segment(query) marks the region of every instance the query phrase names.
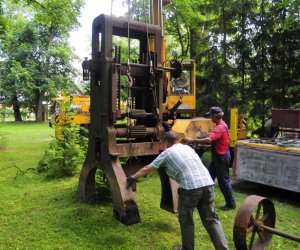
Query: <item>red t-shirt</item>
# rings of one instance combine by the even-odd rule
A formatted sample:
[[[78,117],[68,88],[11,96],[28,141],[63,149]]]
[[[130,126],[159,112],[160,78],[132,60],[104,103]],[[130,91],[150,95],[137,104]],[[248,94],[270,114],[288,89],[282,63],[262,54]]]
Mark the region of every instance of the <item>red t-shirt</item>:
[[[209,136],[215,143],[215,149],[218,154],[224,154],[227,152],[229,143],[230,141],[226,123],[223,121],[220,122],[220,123],[216,125],[216,126],[212,132]]]

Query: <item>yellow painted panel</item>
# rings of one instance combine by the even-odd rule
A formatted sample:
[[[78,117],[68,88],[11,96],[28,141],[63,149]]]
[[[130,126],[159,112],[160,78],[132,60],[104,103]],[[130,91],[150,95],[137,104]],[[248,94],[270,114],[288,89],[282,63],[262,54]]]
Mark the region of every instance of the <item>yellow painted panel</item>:
[[[278,151],[286,152],[290,152],[300,154],[300,148],[290,148],[280,147],[276,145],[270,144],[257,143],[253,143],[248,140],[244,140],[242,141],[238,141],[237,144],[238,145],[244,146],[251,147],[259,149],[264,149]]]
[[[191,137],[193,138],[207,136],[209,132],[211,132],[215,126],[213,122],[209,119],[201,117],[196,117],[198,118],[188,119],[178,119],[176,120],[174,126],[173,124],[172,130],[175,131],[180,134],[181,137]]]
[[[73,123],[78,124],[89,124],[90,122],[90,115],[88,114],[76,114],[78,115],[73,115],[72,118]]]

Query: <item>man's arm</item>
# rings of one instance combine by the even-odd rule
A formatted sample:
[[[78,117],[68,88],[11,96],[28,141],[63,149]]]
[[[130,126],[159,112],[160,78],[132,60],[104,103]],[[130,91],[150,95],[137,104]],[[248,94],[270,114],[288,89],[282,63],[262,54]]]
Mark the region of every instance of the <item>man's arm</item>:
[[[182,139],[182,143],[187,144],[197,143],[202,144],[209,144],[213,141],[212,140],[210,137],[200,138],[195,138],[195,139],[188,137]]]
[[[135,181],[139,178],[144,176],[148,174],[154,170],[154,168],[149,165],[146,165],[146,166],[142,168],[133,175],[127,177],[126,181],[127,183],[127,188],[131,187]]]
[[[139,178],[144,176],[148,174],[154,170],[154,168],[149,165],[146,165],[146,166],[142,168],[133,175],[132,176],[133,179],[136,180]]]

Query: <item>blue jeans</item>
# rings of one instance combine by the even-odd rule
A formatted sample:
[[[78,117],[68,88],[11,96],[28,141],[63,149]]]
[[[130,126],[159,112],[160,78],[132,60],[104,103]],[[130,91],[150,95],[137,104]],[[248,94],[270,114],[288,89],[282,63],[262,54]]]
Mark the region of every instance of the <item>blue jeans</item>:
[[[217,178],[220,189],[225,199],[226,203],[227,206],[231,207],[235,207],[236,205],[232,192],[231,182],[229,174],[229,169],[230,155],[226,153],[222,155],[223,154],[218,154],[214,152],[212,152],[212,160],[208,169],[210,174],[214,182],[216,178]]]
[[[178,190],[179,199],[178,204],[178,216],[180,225],[182,241],[182,245],[183,249],[190,250],[194,250],[194,227],[193,212],[196,207],[200,217],[202,221],[203,225],[208,233],[214,245],[215,249],[220,250],[224,249],[228,249],[226,239],[222,227],[220,223],[217,215],[215,212],[214,199],[215,199],[213,186],[208,186],[200,188],[191,190],[187,190],[180,188]]]

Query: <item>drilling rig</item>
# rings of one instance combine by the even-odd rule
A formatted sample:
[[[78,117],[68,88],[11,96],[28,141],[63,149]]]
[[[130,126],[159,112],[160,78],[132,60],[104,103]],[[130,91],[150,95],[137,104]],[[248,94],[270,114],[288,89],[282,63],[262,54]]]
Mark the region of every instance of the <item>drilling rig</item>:
[[[127,225],[140,222],[139,210],[134,198],[132,189],[126,189],[126,177],[153,161],[158,154],[165,149],[164,135],[170,128],[184,135],[195,135],[199,136],[212,130],[213,125],[210,119],[200,118],[193,118],[195,111],[195,62],[191,60],[174,60],[167,66],[165,56],[165,43],[163,33],[162,20],[156,17],[162,17],[162,0],[151,1],[153,14],[152,25],[102,14],[94,19],[92,30],[92,59],[83,61],[83,80],[90,80],[90,120],[88,152],[81,171],[78,188],[78,196],[84,200],[91,200],[95,198],[96,194],[95,175],[97,170],[102,171],[111,188],[113,201],[113,209],[115,218]],[[159,169],[159,173],[161,184],[161,208],[171,212],[177,212],[177,192],[178,184],[167,176],[164,169]],[[128,57],[124,58],[122,43],[117,43],[123,39],[127,40]],[[123,111],[121,105],[125,95],[127,105],[126,112]],[[180,122],[178,118],[189,117]]]
[[[92,35],[92,59],[86,62],[85,73],[85,78],[91,77],[91,89],[90,93],[91,103],[90,111],[91,119],[89,134],[89,142],[87,155],[81,171],[78,189],[79,196],[85,200],[93,199],[96,194],[95,185],[95,174],[97,169],[102,170],[111,187],[114,207],[114,214],[116,218],[126,225],[134,224],[140,221],[138,207],[134,199],[132,189],[126,189],[126,176],[149,163],[165,148],[164,141],[165,130],[163,126],[162,108],[163,98],[163,79],[164,71],[161,60],[161,30],[159,26],[146,24],[105,15],[101,15],[94,19]],[[138,43],[138,60],[134,62],[121,60],[121,46],[113,47],[113,40],[117,37],[126,37]],[[121,112],[121,79],[124,75],[127,79],[126,93],[128,101],[126,114]],[[172,193],[163,192],[162,205],[167,209],[172,210]],[[127,124],[120,124],[116,121],[126,118]],[[119,158],[127,158],[127,163],[122,165]],[[162,185],[168,186],[168,183],[162,180]],[[153,45],[150,49],[150,40]]]

